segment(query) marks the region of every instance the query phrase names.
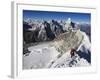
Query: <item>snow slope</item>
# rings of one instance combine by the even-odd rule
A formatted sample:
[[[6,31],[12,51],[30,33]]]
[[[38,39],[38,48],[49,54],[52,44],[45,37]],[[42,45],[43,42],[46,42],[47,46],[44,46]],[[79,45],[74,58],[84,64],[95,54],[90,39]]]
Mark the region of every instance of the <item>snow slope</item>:
[[[89,66],[91,62],[91,60],[90,59],[92,58],[89,58],[91,55],[90,46],[91,46],[88,36],[85,34],[86,33],[79,30],[74,31],[76,32],[67,33],[62,36],[62,37],[66,37],[64,38],[58,39],[54,41],[50,42],[44,42],[41,44],[34,46],[32,46],[27,49],[32,52],[28,55],[30,56],[23,56],[23,69],[31,69],[46,68],[58,68],[62,67],[64,68],[68,67],[83,66]],[[72,57],[71,58],[70,52],[71,48],[73,48],[77,49],[77,54],[76,54]]]
[[[91,47],[90,42],[88,37],[85,33],[85,32],[80,31],[80,32],[83,36],[82,42],[81,43],[78,47],[77,52],[79,54],[74,54],[76,55],[71,58],[70,51],[70,50],[66,52],[66,53],[61,56],[61,58],[57,58],[59,59],[55,60],[55,63],[50,67],[54,68],[57,67],[55,68],[65,67],[63,68],[68,67],[81,66],[89,66],[90,64],[91,58],[88,57],[91,57],[91,52],[90,54],[91,50],[90,52],[90,45]]]
[[[30,52],[31,51],[32,52],[28,55],[30,56],[23,56],[23,69],[37,68],[45,68],[45,67],[49,62],[49,61],[53,59],[59,54],[55,49],[54,47],[50,47],[49,49],[49,45],[52,43],[45,43],[35,46],[33,46],[28,48]]]

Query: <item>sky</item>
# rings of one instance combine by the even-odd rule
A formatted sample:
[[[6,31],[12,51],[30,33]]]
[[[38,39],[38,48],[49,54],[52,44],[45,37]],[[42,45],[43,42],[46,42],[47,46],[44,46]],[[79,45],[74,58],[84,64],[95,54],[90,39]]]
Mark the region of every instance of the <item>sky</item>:
[[[69,12],[60,12],[46,11],[41,11],[27,10],[23,10],[23,19],[28,19],[28,18],[36,20],[36,19],[39,20],[53,20],[51,19],[56,20],[68,20],[66,19],[71,18],[72,21],[75,22],[89,23],[91,23],[91,14],[89,13],[83,13]]]

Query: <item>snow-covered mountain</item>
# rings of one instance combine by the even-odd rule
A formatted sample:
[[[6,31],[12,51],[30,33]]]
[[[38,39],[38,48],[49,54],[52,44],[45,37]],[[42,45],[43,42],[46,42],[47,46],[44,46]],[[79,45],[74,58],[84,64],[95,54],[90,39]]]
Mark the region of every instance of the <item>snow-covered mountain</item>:
[[[82,58],[86,59],[90,64],[91,62],[91,45],[88,35],[84,32],[81,31],[82,35],[84,35],[84,38],[82,43],[79,49],[78,50],[78,55]]]
[[[75,38],[82,36],[83,36],[82,40],[78,40],[74,43],[73,43],[75,40],[74,38],[74,41],[68,42],[65,41],[64,43],[66,42],[68,44],[64,45],[67,48],[69,49],[65,49],[68,51],[64,51],[66,52],[62,54],[56,49],[58,48],[53,45],[55,45],[55,40],[54,42],[51,42],[43,43],[33,47],[34,46],[27,48],[32,52],[28,55],[30,56],[23,56],[23,68],[26,69],[32,69],[37,68],[35,69],[42,68],[58,68],[62,67],[64,68],[68,67],[81,66],[89,66],[91,64],[91,60],[90,58],[91,54],[90,47],[90,42],[88,37],[84,32],[80,31],[76,31],[76,34],[73,35],[77,37]],[[77,46],[77,54],[75,54],[72,58],[70,54],[71,48],[72,46],[75,47]],[[56,43],[59,43],[58,46],[61,45],[59,46],[63,45],[62,43],[60,44],[59,41],[57,42]],[[69,38],[70,40],[71,35],[66,38]],[[71,46],[70,44],[72,43],[72,44]],[[60,57],[57,56],[61,55],[60,56]],[[78,39],[80,39],[79,37]]]
[[[57,21],[53,21],[53,24],[52,23],[50,23],[50,26],[52,24],[52,28],[53,26],[56,26],[56,27],[59,26],[60,27],[59,29],[62,28],[61,26],[63,25],[63,29],[67,30],[64,33],[59,34],[58,36],[56,36],[56,38],[53,40],[51,41],[38,42],[38,45],[30,46],[30,47],[28,47],[28,49],[30,53],[27,53],[26,55],[23,55],[23,69],[38,69],[38,68],[61,68],[62,67],[62,68],[66,68],[66,67],[78,67],[79,66],[81,67],[81,66],[88,66],[91,65],[91,42],[90,42],[90,38],[89,35],[88,35],[86,30],[87,28],[90,29],[90,26],[89,27],[87,25],[83,24],[83,25],[79,24],[78,25],[77,24],[71,21],[71,19],[69,17],[68,20],[66,21],[66,24],[64,24],[64,25],[62,24],[62,25],[60,25],[60,23],[58,23]],[[74,52],[74,55],[72,56],[71,51],[72,51],[72,49],[75,49],[76,51]],[[84,29],[84,26],[85,26],[85,29]],[[81,25],[81,26],[79,26],[79,25]],[[80,27],[80,29],[78,27]],[[51,30],[54,31],[54,30]],[[90,31],[90,30],[87,30]],[[66,25],[64,26],[64,25]],[[49,23],[48,24],[49,24]],[[28,55],[27,55],[28,54]],[[27,55],[27,56],[26,55]]]
[[[84,37],[81,43],[78,47],[77,51],[77,55],[76,53],[71,59],[70,50],[66,52],[66,53],[61,56],[61,58],[59,58],[54,61],[56,63],[53,63],[51,67],[54,68],[59,68],[64,67],[62,68],[69,67],[82,66],[89,66],[91,63],[91,53],[90,48],[91,48],[89,39],[87,35],[85,34],[86,33],[81,31],[81,33],[83,36]]]

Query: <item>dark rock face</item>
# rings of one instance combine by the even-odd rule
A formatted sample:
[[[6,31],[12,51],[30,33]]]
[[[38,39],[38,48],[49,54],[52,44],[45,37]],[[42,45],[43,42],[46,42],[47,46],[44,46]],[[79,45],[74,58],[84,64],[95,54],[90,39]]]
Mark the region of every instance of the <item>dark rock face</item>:
[[[28,23],[23,23],[23,38],[25,43],[30,43],[38,41],[37,38],[39,31],[38,29],[37,29],[33,31],[28,30],[33,27],[32,26],[27,24]]]
[[[76,23],[72,22],[71,23],[72,28],[75,28],[75,24]]]
[[[27,22],[23,22],[23,30],[29,30],[27,29],[32,28],[30,25],[29,26]]]
[[[81,57],[79,58],[83,58],[86,59],[90,64],[91,62],[91,52],[83,46],[82,45],[82,50],[77,51],[77,54]]]
[[[50,27],[50,24],[45,21],[44,24],[46,32],[47,37],[51,40],[53,40],[55,37],[55,35],[52,31]]]

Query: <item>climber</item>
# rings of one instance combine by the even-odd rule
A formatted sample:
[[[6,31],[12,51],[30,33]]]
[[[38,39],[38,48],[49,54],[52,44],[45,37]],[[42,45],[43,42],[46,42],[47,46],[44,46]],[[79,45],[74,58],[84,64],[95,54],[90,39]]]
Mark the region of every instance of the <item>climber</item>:
[[[76,50],[72,48],[70,52],[71,58],[74,56],[75,56]]]
[[[69,67],[76,66],[78,62],[79,60],[80,62],[80,58],[79,55],[78,55],[76,50],[72,48],[70,53],[71,57],[71,61],[69,63]]]

